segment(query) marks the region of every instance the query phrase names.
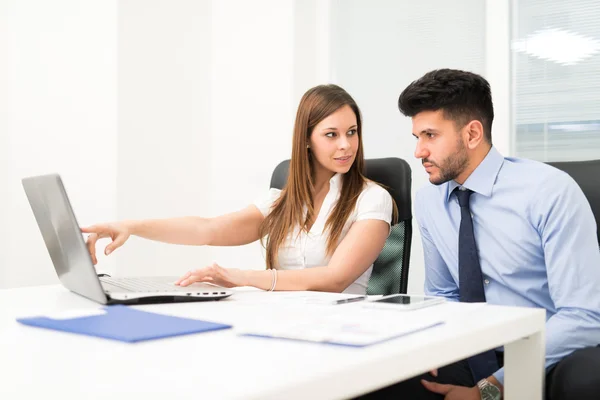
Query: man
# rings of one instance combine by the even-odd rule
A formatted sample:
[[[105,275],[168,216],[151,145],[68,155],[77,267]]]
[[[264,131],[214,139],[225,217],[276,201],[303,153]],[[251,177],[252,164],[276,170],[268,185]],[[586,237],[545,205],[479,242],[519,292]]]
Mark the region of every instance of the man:
[[[491,304],[545,308],[547,312],[546,335],[546,399],[600,399],[600,328],[600,253],[594,218],[590,206],[578,185],[565,173],[543,163],[515,158],[504,158],[492,145],[493,106],[489,84],[482,76],[463,71],[444,69],[430,72],[408,86],[399,97],[399,110],[413,120],[413,134],[417,140],[415,156],[421,160],[432,184],[420,190],[415,198],[415,214],[421,231],[425,257],[425,291],[427,295],[442,296],[454,301],[486,301]],[[490,351],[370,394],[366,397],[420,399],[501,399],[504,377],[502,352]]]

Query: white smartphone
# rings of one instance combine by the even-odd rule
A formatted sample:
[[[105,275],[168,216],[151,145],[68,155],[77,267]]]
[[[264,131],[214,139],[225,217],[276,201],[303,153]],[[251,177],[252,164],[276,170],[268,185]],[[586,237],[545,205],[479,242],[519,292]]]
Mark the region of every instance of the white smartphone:
[[[366,302],[371,306],[375,306],[378,308],[388,308],[402,310],[410,310],[417,309],[442,303],[447,300],[442,297],[437,297],[418,295],[395,294],[382,297],[378,299]]]

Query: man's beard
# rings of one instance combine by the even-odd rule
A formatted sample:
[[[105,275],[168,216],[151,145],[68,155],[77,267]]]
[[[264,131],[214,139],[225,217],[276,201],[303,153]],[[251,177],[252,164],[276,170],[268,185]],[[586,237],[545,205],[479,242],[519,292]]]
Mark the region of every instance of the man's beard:
[[[429,179],[431,183],[435,185],[440,185],[451,180],[455,179],[464,171],[468,164],[468,157],[465,145],[460,141],[458,141],[457,149],[455,153],[449,156],[439,164],[427,159],[422,160],[423,163],[430,163],[438,168],[439,172],[439,176],[434,180]]]

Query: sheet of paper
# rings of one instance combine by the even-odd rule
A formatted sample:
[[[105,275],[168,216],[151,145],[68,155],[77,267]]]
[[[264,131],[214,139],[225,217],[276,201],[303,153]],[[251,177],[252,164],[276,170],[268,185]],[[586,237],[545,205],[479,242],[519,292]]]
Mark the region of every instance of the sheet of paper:
[[[238,334],[301,340],[307,341],[354,346],[364,346],[377,343],[439,325],[445,322],[443,314],[420,313],[419,311],[398,313],[398,311],[365,309],[358,307],[347,307],[339,305],[325,308],[314,309],[315,313],[299,315],[294,319],[273,320],[252,326],[248,326],[237,330]]]

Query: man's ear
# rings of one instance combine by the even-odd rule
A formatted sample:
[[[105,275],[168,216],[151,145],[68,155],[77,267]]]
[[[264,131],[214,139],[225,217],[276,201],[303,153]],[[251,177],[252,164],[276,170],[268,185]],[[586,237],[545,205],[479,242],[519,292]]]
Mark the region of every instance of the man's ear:
[[[475,149],[481,142],[485,140],[483,127],[480,121],[476,120],[471,120],[464,128],[467,135],[467,147],[470,149]]]

